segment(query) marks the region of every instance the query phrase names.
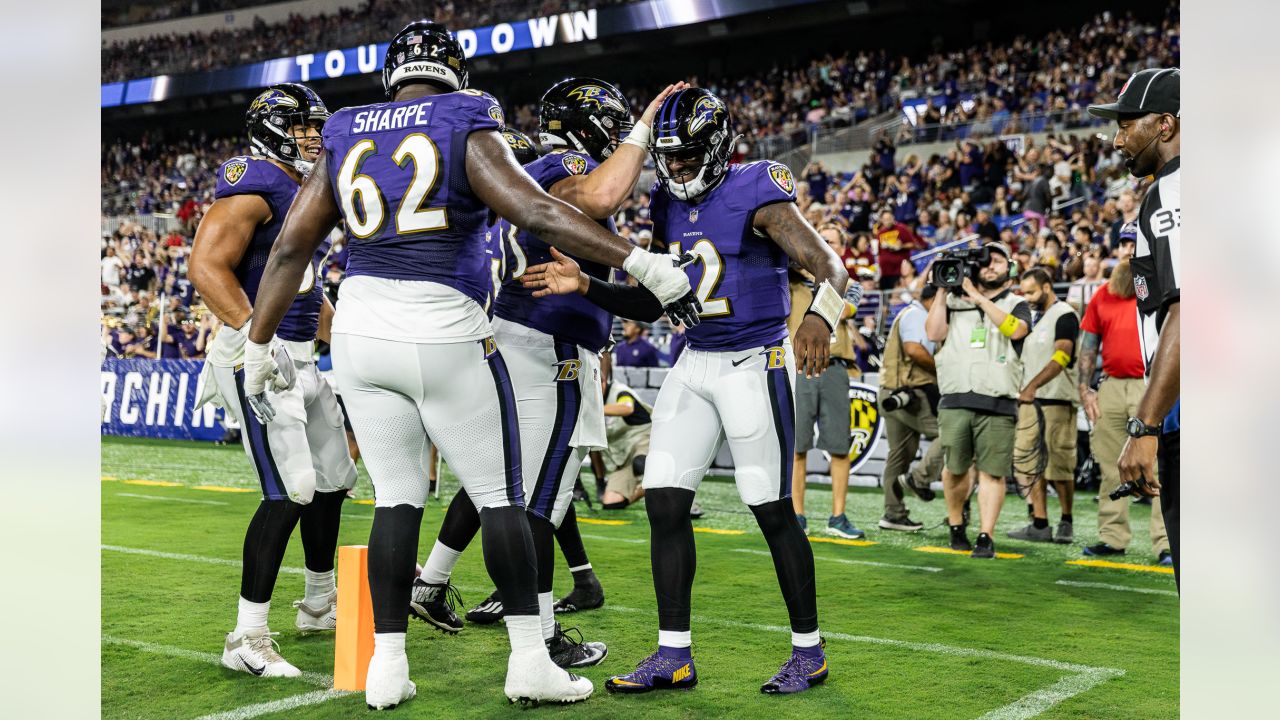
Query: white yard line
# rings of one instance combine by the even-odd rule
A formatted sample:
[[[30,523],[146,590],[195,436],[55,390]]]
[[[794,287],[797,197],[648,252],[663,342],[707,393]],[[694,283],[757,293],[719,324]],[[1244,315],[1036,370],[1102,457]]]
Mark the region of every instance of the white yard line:
[[[1091,588],[1131,592],[1145,594],[1159,595],[1179,598],[1177,591],[1147,588],[1142,588],[1127,586],[1093,582],[1085,582],[1065,580],[1059,580],[1054,584],[1072,587]]]
[[[321,703],[349,694],[349,692],[326,689],[287,697],[268,702],[249,705],[203,716],[197,720],[245,720],[268,714]],[[221,666],[221,656],[215,653],[197,651],[142,641],[106,636],[101,639],[104,644],[130,647],[144,652]],[[332,688],[333,681],[330,675],[304,671],[299,679],[324,688]]]
[[[1028,656],[1015,655],[989,650],[930,643],[922,643],[833,632],[822,632],[824,638],[886,646],[915,651],[962,657],[970,657],[1020,663],[1071,673],[1052,684],[1035,691],[1009,704],[983,715],[979,720],[1028,720],[1041,714],[1053,706],[1085,692],[1110,679],[1124,676],[1125,670],[1091,666]],[[692,622],[766,632],[791,633],[790,627],[762,625],[702,616],[692,616]],[[616,612],[653,615],[653,610],[606,605],[602,608]]]
[[[202,716],[195,720],[245,720],[269,714],[319,704],[351,693],[343,691],[322,690],[298,695],[286,697],[278,700],[249,705],[231,710]]]
[[[814,555],[815,559],[843,564],[858,565],[930,572],[939,572],[944,569],[940,567],[886,563],[873,561],[848,559]],[[769,551],[746,549],[734,549],[734,552],[745,553],[772,557]]]
[[[146,549],[117,546],[103,544],[101,550],[166,559],[200,563],[240,568],[242,565],[242,561],[177,553],[171,553]],[[298,567],[282,566],[279,572],[287,574],[304,574],[304,568]]]
[[[645,539],[621,538],[603,535],[580,533],[581,537],[589,539],[634,544],[640,544],[649,542]]]
[[[180,503],[224,506],[229,503],[217,501],[166,497],[134,493],[118,492],[115,496],[159,501],[176,502]]]

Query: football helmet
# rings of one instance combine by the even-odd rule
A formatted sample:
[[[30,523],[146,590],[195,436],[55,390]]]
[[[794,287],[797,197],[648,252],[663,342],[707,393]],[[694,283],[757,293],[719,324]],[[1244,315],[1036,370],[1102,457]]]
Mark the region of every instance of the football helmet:
[[[513,128],[505,128],[500,132],[513,152],[518,163],[522,165],[526,165],[534,161],[541,155],[539,145],[524,133]]]
[[[398,85],[408,81],[435,83],[451,91],[465,89],[468,85],[469,76],[466,57],[461,45],[444,25],[425,19],[409,23],[393,37],[388,47],[384,62],[383,75],[383,85],[388,98],[393,98]]]
[[[736,139],[733,133],[727,104],[709,90],[689,87],[667,97],[657,112],[651,148],[658,178],[671,195],[683,201],[693,200],[716,187],[725,178]],[[679,163],[675,173],[671,168],[671,162]]]
[[[598,79],[587,77],[572,77],[560,81],[547,90],[541,98],[539,114],[539,129],[541,142],[546,145],[566,148],[585,153],[600,162],[609,157],[633,126],[629,103],[624,95],[613,85]]]
[[[304,85],[293,83],[281,83],[269,87],[254,99],[246,114],[246,125],[253,154],[273,159],[292,167],[303,175],[309,174],[315,163],[304,158],[290,128],[300,125],[322,129],[330,113],[317,93]]]

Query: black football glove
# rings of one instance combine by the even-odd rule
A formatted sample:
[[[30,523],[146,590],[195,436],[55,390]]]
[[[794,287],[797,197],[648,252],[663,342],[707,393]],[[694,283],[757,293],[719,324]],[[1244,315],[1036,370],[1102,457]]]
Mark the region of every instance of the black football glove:
[[[688,293],[676,301],[664,307],[664,311],[672,322],[683,325],[687,328],[697,326],[700,322],[699,314],[703,308],[695,295],[695,291],[691,289]],[[692,253],[686,252],[672,259],[676,267],[683,268],[696,262],[697,258]]]

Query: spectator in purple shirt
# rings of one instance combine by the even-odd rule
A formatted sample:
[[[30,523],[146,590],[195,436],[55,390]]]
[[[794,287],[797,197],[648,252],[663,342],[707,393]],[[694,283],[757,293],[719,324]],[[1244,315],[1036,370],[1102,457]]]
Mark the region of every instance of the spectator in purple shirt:
[[[658,351],[645,336],[645,326],[635,321],[624,320],[622,326],[624,340],[614,348],[614,364],[618,366],[647,367],[658,367],[660,363],[660,357]]]

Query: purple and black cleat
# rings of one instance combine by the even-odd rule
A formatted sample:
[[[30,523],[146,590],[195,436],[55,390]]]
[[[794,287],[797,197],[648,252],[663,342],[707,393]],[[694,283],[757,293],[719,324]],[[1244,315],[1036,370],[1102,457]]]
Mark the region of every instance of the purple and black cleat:
[[[767,694],[788,694],[801,692],[825,681],[829,673],[824,652],[819,645],[812,648],[794,648],[791,656],[782,666],[778,673],[761,687],[761,692]]]
[[[683,690],[693,688],[698,682],[692,656],[680,658],[665,655],[659,650],[642,661],[634,672],[624,675],[611,677],[606,681],[605,688],[612,693],[642,693],[662,689],[678,689]]]

